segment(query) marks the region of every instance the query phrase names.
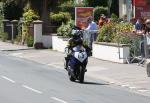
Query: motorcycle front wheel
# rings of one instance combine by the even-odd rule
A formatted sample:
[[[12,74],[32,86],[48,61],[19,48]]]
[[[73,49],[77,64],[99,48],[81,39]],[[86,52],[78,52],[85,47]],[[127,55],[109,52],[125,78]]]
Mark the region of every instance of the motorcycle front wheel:
[[[83,83],[84,81],[84,79],[85,71],[83,67],[80,67],[79,80],[80,83]]]
[[[71,82],[72,80],[74,83],[75,79],[68,71],[68,75]]]
[[[70,70],[70,66],[68,66],[68,75],[71,82],[72,80],[74,83],[75,79],[73,76],[72,76],[70,71],[69,70]]]

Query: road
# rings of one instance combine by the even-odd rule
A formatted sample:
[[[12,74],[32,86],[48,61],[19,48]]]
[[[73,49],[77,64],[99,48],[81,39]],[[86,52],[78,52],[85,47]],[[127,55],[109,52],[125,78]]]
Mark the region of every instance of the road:
[[[112,84],[86,76],[85,79],[85,83],[81,84],[77,82],[70,82],[67,76],[67,72],[65,70],[37,63],[32,61],[28,61],[24,59],[14,57],[1,53],[0,56],[0,103],[149,103],[150,99],[150,97],[134,93],[133,92]]]

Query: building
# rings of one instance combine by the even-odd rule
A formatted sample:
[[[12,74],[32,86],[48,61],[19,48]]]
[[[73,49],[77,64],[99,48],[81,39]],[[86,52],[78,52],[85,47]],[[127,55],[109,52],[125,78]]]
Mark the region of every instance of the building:
[[[124,16],[127,16],[127,19],[130,20],[132,18],[133,14],[132,0],[119,0],[119,16],[120,18],[124,18]]]
[[[126,15],[128,20],[130,20],[132,17],[137,18],[150,18],[150,0],[119,0],[119,17],[121,18],[125,17],[123,16]]]

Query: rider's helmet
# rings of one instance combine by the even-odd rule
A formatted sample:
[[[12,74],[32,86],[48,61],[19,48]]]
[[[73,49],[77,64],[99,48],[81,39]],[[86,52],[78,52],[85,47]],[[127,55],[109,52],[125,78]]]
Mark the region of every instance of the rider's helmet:
[[[81,37],[81,31],[79,30],[82,30],[78,27],[74,27],[73,29],[72,27],[72,32],[71,33],[72,37],[76,39]]]

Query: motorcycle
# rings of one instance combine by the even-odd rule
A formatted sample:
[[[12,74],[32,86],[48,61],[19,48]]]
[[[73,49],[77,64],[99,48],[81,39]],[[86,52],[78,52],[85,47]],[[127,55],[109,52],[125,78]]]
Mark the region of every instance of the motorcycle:
[[[78,45],[74,47],[73,46],[69,60],[67,69],[69,78],[71,82],[72,81],[79,80],[80,83],[83,83],[84,81],[84,76],[86,71],[86,67],[88,59],[88,55],[86,50],[82,45]],[[69,51],[67,47],[65,51],[68,51],[69,53],[70,49]]]
[[[91,49],[87,46],[85,46],[85,45],[81,43],[80,45],[80,43],[71,49],[67,47],[65,49],[66,56],[68,57],[68,53],[69,55],[68,63],[67,67],[66,65],[64,66],[68,68],[65,69],[68,71],[68,75],[71,82],[72,81],[79,80],[80,83],[83,83],[84,81],[84,77],[85,73],[87,70],[86,71],[86,66],[88,61],[88,57],[89,57],[91,53]],[[82,40],[84,41],[83,36],[83,32],[85,31],[76,26],[75,25],[72,29],[71,35],[72,33],[72,35],[76,34],[79,35]],[[66,64],[65,62],[64,64]]]

